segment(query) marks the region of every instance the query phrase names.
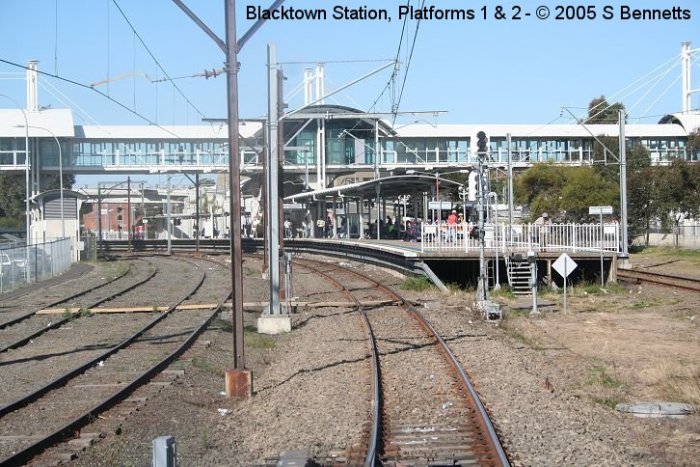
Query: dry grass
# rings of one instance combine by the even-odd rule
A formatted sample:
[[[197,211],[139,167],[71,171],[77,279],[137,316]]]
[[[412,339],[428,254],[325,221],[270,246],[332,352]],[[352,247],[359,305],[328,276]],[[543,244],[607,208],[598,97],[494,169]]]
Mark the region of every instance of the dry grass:
[[[660,363],[650,368],[643,370],[640,375],[658,399],[666,401],[690,403],[696,407],[700,407],[700,365],[693,363],[684,363],[669,360]]]

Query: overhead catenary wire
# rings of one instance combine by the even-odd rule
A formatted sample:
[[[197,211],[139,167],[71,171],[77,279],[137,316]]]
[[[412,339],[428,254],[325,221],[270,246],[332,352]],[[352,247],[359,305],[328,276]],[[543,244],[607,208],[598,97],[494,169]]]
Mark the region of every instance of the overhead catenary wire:
[[[413,37],[412,43],[408,57],[404,74],[403,80],[397,101],[396,102],[393,111],[394,115],[392,125],[394,121],[395,123],[397,113],[401,102],[411,63],[414,51],[421,22],[421,19],[418,19],[416,25],[415,31]],[[423,9],[425,5],[425,0],[422,0],[420,9]]]
[[[386,85],[377,98],[370,107],[367,112],[373,111],[379,101],[391,86],[393,81],[395,80],[398,73],[399,60],[408,18],[407,14],[404,19],[397,48],[396,55],[394,61],[394,67],[391,75]],[[408,7],[410,4],[410,0],[406,3]],[[392,106],[393,108],[393,101]]]
[[[140,35],[136,30],[116,0],[112,0],[117,9],[140,42],[146,51],[166,77],[184,100],[203,118],[207,118],[199,109],[171,79],[169,75],[152,52]]]
[[[119,101],[113,98],[107,94],[89,85],[72,80],[55,74],[39,70],[35,71],[41,75],[46,76],[90,90],[96,93],[134,115],[146,122],[161,129],[176,138],[181,138],[181,136],[164,127],[156,122],[143,115]],[[28,70],[28,67],[2,58],[0,58],[0,62],[4,63],[8,65]]]

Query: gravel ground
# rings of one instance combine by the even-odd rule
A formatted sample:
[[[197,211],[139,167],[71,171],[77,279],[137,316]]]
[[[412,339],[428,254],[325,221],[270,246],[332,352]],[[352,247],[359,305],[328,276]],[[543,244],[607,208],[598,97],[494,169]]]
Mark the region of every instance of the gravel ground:
[[[662,300],[641,311],[634,306],[643,297],[649,300],[669,295],[662,289],[646,288],[640,293],[619,296],[618,309],[610,310],[614,299],[595,297],[597,310],[576,312],[575,303],[578,299],[582,309],[590,310],[592,297],[572,297],[571,315],[546,310],[538,320],[510,312],[501,324],[486,323],[464,306],[471,300],[466,293],[401,292],[425,304],[423,312],[448,341],[470,374],[498,429],[514,465],[606,465],[623,466],[700,465],[700,418],[697,413],[681,420],[636,418],[611,409],[610,400],[632,401],[639,397],[664,395],[640,378],[656,357],[699,362],[697,318],[697,297],[675,293],[674,306],[687,308],[681,315],[663,314],[670,306]],[[253,371],[254,397],[245,401],[228,400],[222,395],[225,369],[232,364],[232,337],[226,318],[213,325],[173,367],[185,373],[170,386],[154,394],[127,417],[108,412],[103,417],[113,423],[102,426],[102,440],[84,452],[70,465],[150,465],[152,438],[169,434],[177,437],[179,465],[255,465],[293,449],[307,449],[310,454],[325,457],[340,453],[357,442],[366,422],[369,403],[367,348],[357,315],[338,309],[312,309],[293,315],[293,332],[268,338],[252,332],[258,314],[246,312],[246,366]],[[616,355],[606,357],[598,338],[590,323],[602,320],[643,327],[646,332],[624,348],[626,369],[616,365]],[[246,301],[265,300],[267,283],[260,278],[258,259],[247,259],[244,268]],[[300,272],[295,278],[295,296],[322,295],[331,287]],[[608,387],[608,380],[591,381],[591,369],[602,368],[624,383],[624,389]],[[691,390],[689,400],[696,403],[700,398],[699,372],[690,374]],[[681,323],[687,329],[675,340],[657,332]],[[396,285],[401,280],[375,269],[375,274]],[[615,340],[621,331],[607,337]],[[669,345],[655,346],[660,340]]]

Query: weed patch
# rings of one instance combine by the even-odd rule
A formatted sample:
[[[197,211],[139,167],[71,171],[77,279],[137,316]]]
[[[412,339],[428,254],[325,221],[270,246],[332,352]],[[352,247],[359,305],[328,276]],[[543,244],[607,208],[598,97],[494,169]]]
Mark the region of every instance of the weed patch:
[[[231,333],[233,330],[233,325],[231,321],[220,319],[216,319],[212,324],[212,328],[217,329],[222,332],[227,333]]]
[[[681,301],[678,299],[672,299],[654,298],[649,299],[644,299],[636,301],[630,306],[635,309],[642,309],[659,306],[672,305],[679,303]]]
[[[224,376],[224,371],[218,369],[211,365],[211,363],[204,359],[196,357],[194,357],[191,361],[192,366],[204,372],[214,376]]]
[[[586,384],[593,386],[601,386],[609,388],[619,389],[624,387],[624,383],[616,379],[607,372],[607,369],[601,366],[596,366],[589,369],[586,381]]]
[[[618,403],[622,402],[621,400],[617,398],[607,397],[595,397],[594,396],[593,401],[599,404],[609,408],[613,410],[615,410],[616,407]]]
[[[273,349],[276,347],[276,343],[272,337],[265,335],[257,333],[257,329],[253,326],[246,326],[244,336],[246,345],[250,346],[251,348],[266,349]]]
[[[516,296],[510,286],[502,286],[498,289],[493,289],[490,293],[493,298],[501,298],[511,300],[515,300]]]
[[[400,287],[402,290],[419,291],[424,291],[429,289],[433,287],[429,280],[424,277],[410,277],[401,282]]]

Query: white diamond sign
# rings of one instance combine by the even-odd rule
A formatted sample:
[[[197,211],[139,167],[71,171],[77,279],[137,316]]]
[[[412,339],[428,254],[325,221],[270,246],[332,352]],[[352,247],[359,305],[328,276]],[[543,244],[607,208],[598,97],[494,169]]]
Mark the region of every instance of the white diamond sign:
[[[566,253],[562,253],[552,266],[563,278],[567,278],[570,273],[577,267],[577,263],[570,257]]]

